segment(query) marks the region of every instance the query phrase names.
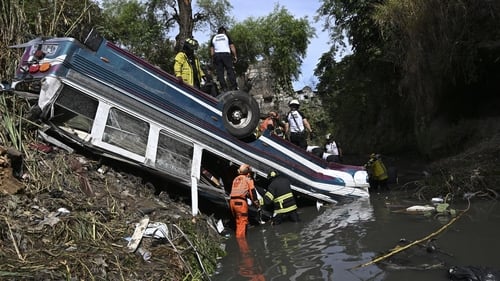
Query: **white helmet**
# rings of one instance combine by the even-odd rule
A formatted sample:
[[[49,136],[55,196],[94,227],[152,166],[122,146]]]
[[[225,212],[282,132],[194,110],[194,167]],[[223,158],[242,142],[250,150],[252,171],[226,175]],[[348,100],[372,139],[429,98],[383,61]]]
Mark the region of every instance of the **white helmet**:
[[[294,99],[289,102],[289,106],[295,105],[298,106],[300,105],[299,101],[296,99]]]

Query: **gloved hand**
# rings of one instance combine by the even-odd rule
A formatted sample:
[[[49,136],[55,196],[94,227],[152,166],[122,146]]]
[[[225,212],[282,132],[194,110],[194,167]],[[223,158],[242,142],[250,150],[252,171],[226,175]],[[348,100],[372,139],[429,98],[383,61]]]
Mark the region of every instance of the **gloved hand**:
[[[178,84],[183,84],[184,82],[181,76],[178,76],[177,79]]]
[[[261,209],[261,207],[258,200],[255,200],[253,203],[255,206],[256,207],[259,209]]]

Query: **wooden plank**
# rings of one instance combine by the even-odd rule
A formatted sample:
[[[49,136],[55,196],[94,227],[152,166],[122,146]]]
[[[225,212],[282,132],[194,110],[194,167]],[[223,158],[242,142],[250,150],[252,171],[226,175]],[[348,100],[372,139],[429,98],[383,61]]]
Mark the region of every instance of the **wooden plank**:
[[[149,217],[147,216],[140,220],[140,221],[137,225],[133,234],[127,246],[129,252],[135,252],[141,241],[145,231],[149,223]]]

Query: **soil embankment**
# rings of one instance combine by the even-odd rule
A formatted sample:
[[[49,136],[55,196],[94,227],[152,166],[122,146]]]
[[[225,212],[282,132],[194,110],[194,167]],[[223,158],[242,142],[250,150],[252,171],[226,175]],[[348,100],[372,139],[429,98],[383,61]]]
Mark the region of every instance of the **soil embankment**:
[[[5,280],[185,280],[205,280],[215,270],[217,257],[223,254],[220,248],[219,236],[214,228],[212,219],[202,214],[193,219],[190,206],[172,199],[167,192],[156,193],[154,188],[143,178],[119,171],[78,154],[70,154],[48,145],[39,143],[32,143],[23,155],[1,147],[0,176],[0,212],[2,216],[0,223],[1,234],[0,239],[0,279]],[[137,252],[131,252],[127,247],[139,221],[145,217],[149,218],[149,230],[155,230],[157,234],[142,236]],[[23,169],[15,167],[22,157]]]

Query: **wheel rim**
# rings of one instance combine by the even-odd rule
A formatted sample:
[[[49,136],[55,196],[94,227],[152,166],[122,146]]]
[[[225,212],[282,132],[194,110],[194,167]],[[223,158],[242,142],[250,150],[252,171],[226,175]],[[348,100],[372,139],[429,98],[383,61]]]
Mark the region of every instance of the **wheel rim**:
[[[252,112],[250,108],[244,103],[240,102],[239,102],[232,103],[227,112],[226,119],[228,124],[235,128],[243,128],[245,127],[251,122],[252,118]]]

